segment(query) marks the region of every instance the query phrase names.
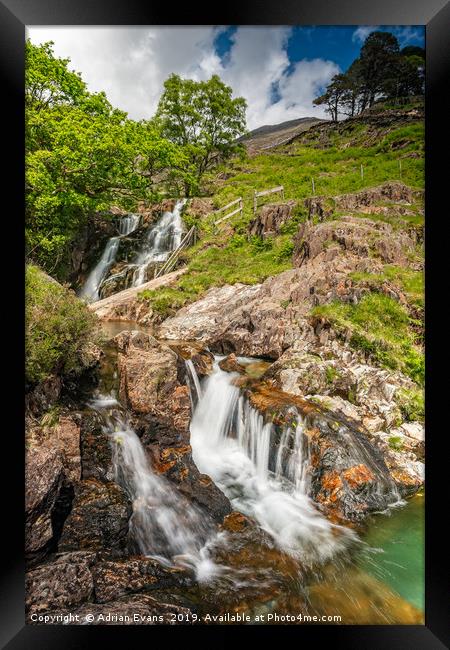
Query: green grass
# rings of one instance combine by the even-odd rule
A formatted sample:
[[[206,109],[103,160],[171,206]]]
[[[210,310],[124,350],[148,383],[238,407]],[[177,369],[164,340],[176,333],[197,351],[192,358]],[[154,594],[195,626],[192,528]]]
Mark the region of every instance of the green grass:
[[[395,398],[403,417],[407,421],[423,421],[425,413],[424,398],[424,392],[420,389],[406,390],[408,389],[401,389],[396,393]]]
[[[403,441],[401,436],[393,436],[389,437],[388,442],[390,448],[395,451],[401,451],[403,448]]]
[[[424,356],[422,350],[416,343],[416,336],[406,309],[394,300],[386,295],[377,293],[370,293],[363,297],[357,305],[334,302],[316,307],[311,311],[311,316],[323,318],[330,323],[337,332],[349,336],[350,345],[360,350],[369,358],[383,367],[400,370],[410,377],[420,385],[424,383]]]
[[[314,129],[308,131],[290,145],[282,146],[253,157],[240,156],[218,167],[206,177],[205,185],[216,209],[241,196],[244,200],[243,213],[220,225],[216,231],[212,226],[212,218],[189,217],[188,226],[195,223],[199,228],[200,241],[183,254],[179,265],[187,265],[187,272],[179,278],[174,286],[140,293],[140,298],[149,302],[162,319],[171,315],[182,306],[199,298],[211,287],[240,282],[248,284],[258,283],[291,267],[294,234],[307,215],[302,200],[312,195],[311,177],[315,179],[315,195],[333,196],[375,186],[387,181],[400,180],[399,159],[403,158],[401,180],[412,187],[424,188],[424,160],[423,156],[424,126],[422,121],[398,126],[376,138],[373,146],[367,146],[367,135],[371,128],[364,121],[355,121],[346,125],[330,126],[328,132],[329,144],[324,148],[319,140],[320,132]],[[253,191],[281,185],[285,187],[285,200],[294,199],[298,201],[292,217],[281,229],[280,235],[269,239],[247,238],[248,224],[253,218]],[[386,276],[397,273],[403,288],[418,304],[423,301],[419,275],[393,267],[384,269]],[[371,219],[378,218],[405,227],[405,222],[422,223],[424,218],[420,215],[397,217],[392,215],[360,215]],[[386,362],[400,364],[401,354],[393,342],[387,342],[387,351],[381,348],[376,354]],[[262,203],[281,201],[281,196],[276,194],[266,197]],[[354,336],[354,342],[365,332],[362,323]],[[407,362],[414,367],[414,348],[409,349],[412,356]],[[223,172],[232,175],[226,180],[218,179]],[[372,344],[362,340],[359,345],[371,348]],[[416,214],[421,207],[417,205],[411,208]],[[361,163],[364,169],[364,179],[360,174]],[[403,157],[412,153],[419,157]],[[372,278],[375,285],[379,278]],[[234,229],[230,237],[230,225]],[[399,142],[405,147],[397,148]]]
[[[97,318],[74,293],[52,280],[37,267],[28,265],[26,270],[26,380],[31,383],[38,383],[54,373],[64,374],[81,372],[84,366],[83,353],[87,344],[97,341]]]
[[[244,222],[248,223],[253,216],[253,191],[265,189],[284,184],[286,199],[303,199],[312,195],[312,178],[314,178],[316,195],[333,196],[375,186],[387,181],[400,180],[411,187],[424,188],[424,159],[423,155],[424,129],[423,122],[419,122],[397,128],[383,136],[371,147],[364,146],[367,128],[364,123],[357,124],[349,137],[335,132],[332,138],[335,146],[324,149],[314,148],[314,140],[279,147],[251,158],[234,160],[222,166],[208,179],[210,193],[214,195],[214,204],[217,209],[241,195],[244,200]],[[216,176],[225,171],[234,175],[226,181],[219,181]],[[358,146],[341,147],[348,141],[355,139],[355,130],[359,139]],[[273,194],[264,201],[280,201],[279,195]],[[405,141],[410,143],[400,149],[395,149],[396,144]],[[414,152],[420,157],[414,158],[403,157]],[[364,179],[360,174],[361,163],[364,170]],[[402,157],[402,170],[400,175],[399,161]]]
[[[399,287],[405,294],[410,304],[420,308],[424,308],[424,275],[422,271],[415,271],[411,269],[392,265],[385,265],[382,272],[378,274],[358,272],[351,273],[349,277],[356,282],[365,282],[375,289],[379,288],[387,281],[391,282]]]
[[[173,314],[186,303],[194,301],[200,297],[210,288],[239,282],[250,285],[262,282],[268,277],[278,274],[292,267],[291,259],[293,246],[289,235],[281,235],[277,237],[263,240],[252,238],[250,243],[244,235],[236,234],[226,241],[224,237],[207,242],[203,240],[189,250],[186,256],[188,270],[177,282],[175,287],[144,291],[139,294],[139,298],[148,302],[154,311],[164,318]]]

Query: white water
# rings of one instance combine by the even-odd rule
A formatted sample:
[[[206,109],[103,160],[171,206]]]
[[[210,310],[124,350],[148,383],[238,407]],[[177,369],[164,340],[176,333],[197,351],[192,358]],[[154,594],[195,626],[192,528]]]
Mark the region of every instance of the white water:
[[[319,512],[307,494],[309,476],[308,447],[300,415],[295,411],[295,428],[287,427],[284,431],[275,452],[275,471],[268,470],[273,430],[271,423],[264,423],[262,415],[249,405],[232,381],[239,375],[222,371],[216,361],[213,372],[202,384],[202,390],[191,424],[191,443],[194,459],[199,470],[209,475],[228,497],[236,509],[256,519],[262,528],[269,532],[283,550],[300,557],[305,561],[325,561],[357,538],[351,530],[332,524]]]
[[[119,226],[119,230],[120,234],[126,236],[132,233],[138,226],[140,222],[141,216],[138,214],[130,213],[120,219]]]
[[[133,282],[133,286],[139,286],[146,281],[146,272],[150,263],[155,262],[161,262],[165,261],[170,253],[180,246],[183,229],[183,225],[181,217],[181,211],[187,199],[182,199],[177,201],[172,212],[166,211],[154,227],[149,232],[143,247],[137,258],[135,263],[137,267],[134,273]]]
[[[114,397],[100,395],[89,404],[94,409],[101,414],[104,424],[104,430],[110,438],[113,450],[113,460],[116,480],[127,492],[132,500],[133,512],[130,522],[130,534],[142,554],[153,557],[169,566],[177,565],[194,569],[198,581],[207,581],[223,572],[224,568],[216,565],[210,557],[209,548],[220,540],[211,521],[191,504],[165,477],[153,471],[139,438],[129,425],[126,415]]]
[[[89,275],[79,294],[79,296],[89,302],[93,302],[99,300],[99,291],[102,283],[115,261],[120,242],[121,237],[128,235],[136,229],[140,221],[140,215],[132,214],[128,214],[120,219],[119,224],[119,228],[120,236],[113,237],[108,240],[102,255],[100,259]]]

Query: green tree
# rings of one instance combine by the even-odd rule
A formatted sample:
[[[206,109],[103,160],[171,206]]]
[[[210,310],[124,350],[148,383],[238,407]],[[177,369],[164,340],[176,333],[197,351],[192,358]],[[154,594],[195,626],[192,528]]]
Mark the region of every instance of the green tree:
[[[348,81],[345,75],[341,74],[338,74],[333,77],[324,94],[320,96],[313,101],[313,104],[318,105],[326,105],[325,111],[330,114],[333,122],[337,122],[338,118],[339,110],[342,100],[348,88]]]
[[[362,106],[362,111],[367,106],[372,106],[378,96],[383,94],[386,88],[396,80],[398,75],[399,47],[398,40],[392,33],[376,31],[370,34],[366,39],[361,49],[359,60],[359,74],[361,81],[363,97]]]
[[[160,126],[162,135],[182,148],[183,152],[187,156],[194,171],[193,177],[185,180],[185,191],[187,195],[197,189],[205,172],[219,159],[226,159],[240,148],[235,141],[241,135],[245,133],[246,127],[245,117],[246,103],[243,97],[232,99],[232,89],[224,84],[218,76],[214,75],[207,81],[195,81],[172,74],[164,84],[164,90],[159,103],[155,122]]]
[[[56,58],[53,53],[52,43],[36,46],[27,41],[26,46],[26,236],[28,257],[61,280],[65,280],[70,266],[70,252],[72,246],[94,212],[108,209],[113,203],[132,210],[139,199],[155,199],[159,184],[179,178],[184,182],[193,182],[194,174],[188,156],[174,143],[161,137],[154,124],[129,120],[125,112],[113,108],[103,93],[89,93],[79,74],[68,69],[69,60]]]

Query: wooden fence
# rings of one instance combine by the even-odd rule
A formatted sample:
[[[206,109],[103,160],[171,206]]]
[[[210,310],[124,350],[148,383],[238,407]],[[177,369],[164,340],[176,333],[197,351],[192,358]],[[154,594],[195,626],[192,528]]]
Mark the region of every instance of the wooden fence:
[[[155,272],[154,277],[157,278],[164,274],[169,273],[174,267],[181,253],[186,247],[195,243],[196,237],[196,229],[193,225],[190,230],[186,234],[183,238],[178,247],[172,252],[168,258],[157,271],[155,266]]]
[[[283,200],[284,198],[284,186],[281,185],[271,189],[265,190],[259,192],[255,190],[254,192],[253,205],[253,212],[256,213],[258,198],[264,196],[269,195],[273,193],[280,192]]]
[[[217,214],[239,203],[239,207],[231,212],[222,217],[214,222],[214,226],[216,226],[220,223],[231,217],[239,212],[242,214],[243,208],[243,201],[242,197],[239,197],[226,205],[213,212],[212,214]]]

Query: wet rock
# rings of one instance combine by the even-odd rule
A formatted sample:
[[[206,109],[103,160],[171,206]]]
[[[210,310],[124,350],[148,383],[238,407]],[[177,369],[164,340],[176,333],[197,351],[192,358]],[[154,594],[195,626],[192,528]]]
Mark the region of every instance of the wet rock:
[[[359,521],[371,512],[383,510],[398,499],[396,495],[396,486],[382,454],[367,438],[362,432],[350,424],[336,418],[331,414],[309,414],[307,420],[307,432],[311,463],[311,475],[310,494],[330,516],[352,521]]]
[[[70,608],[90,599],[93,595],[94,585],[91,569],[91,565],[95,559],[95,554],[83,552],[64,553],[55,560],[40,566],[27,573],[26,578],[26,607],[29,615],[54,609],[65,608]]]
[[[201,378],[208,375],[212,372],[214,360],[214,355],[209,350],[205,349],[200,345],[196,346],[191,343],[173,344],[172,345],[169,340],[168,343],[172,349],[176,352],[179,357],[186,360],[191,360],[198,376]]]
[[[255,385],[248,393],[250,404],[263,413],[265,419],[273,422],[278,436],[287,426],[294,430],[301,424],[304,438],[304,452],[308,459],[308,468],[305,480],[308,493],[330,517],[339,521],[359,521],[371,512],[383,510],[398,499],[397,486],[384,459],[382,452],[357,425],[357,423],[337,413],[318,406],[313,402],[263,385]],[[294,451],[293,441],[288,444],[284,452],[284,464],[288,463],[289,457]],[[270,462],[275,470],[275,457]]]
[[[169,436],[166,441],[175,440],[181,443],[188,441],[191,409],[188,386],[179,384],[178,375],[178,358],[176,353],[167,346],[162,345],[149,334],[134,332],[123,332],[114,338],[119,351],[118,366],[120,381],[119,393],[122,401],[130,406],[136,414],[143,415],[148,426],[158,431],[158,437]]]
[[[193,580],[186,571],[181,569],[164,567],[154,559],[143,557],[133,557],[118,561],[103,561],[96,564],[92,571],[94,580],[96,601],[101,603],[117,599],[127,594],[155,589],[167,588],[177,586],[187,587],[193,585]]]
[[[132,511],[131,505],[123,490],[116,483],[103,483],[95,479],[84,480],[77,486],[71,512],[65,522],[61,538],[58,547],[59,551],[69,551],[83,549],[95,550],[110,549],[117,551],[123,551],[127,544],[128,524]]]
[[[250,223],[248,227],[249,235],[254,236],[263,237],[280,233],[281,226],[291,219],[295,208],[297,204],[293,199],[284,203],[267,204],[262,207],[256,217]]]
[[[237,361],[236,355],[232,353],[223,359],[219,363],[219,367],[223,370],[227,372],[237,372],[241,374],[245,373],[246,371],[244,366]]]
[[[226,515],[231,512],[231,504],[225,495],[214,483],[210,477],[199,472],[192,458],[191,446],[162,448],[152,444],[145,436],[142,442],[149,444],[154,466],[157,471],[163,474],[176,485],[177,489],[192,502],[205,512],[215,521],[221,523]]]
[[[46,446],[36,446],[27,450],[26,457],[25,492],[26,534],[25,548],[27,559],[33,561],[41,559],[46,553],[54,535],[52,520],[52,515],[62,487],[64,476],[63,458],[60,449]]]
[[[114,471],[112,461],[112,455],[111,444],[107,434],[103,430],[102,422],[100,417],[97,413],[91,412],[87,412],[83,414],[81,426],[81,446],[82,468],[82,479],[95,479],[108,482],[114,480]]]
[[[50,613],[56,616],[64,616],[70,614],[78,619],[76,620],[71,619],[70,624],[81,625],[89,624],[96,625],[178,625],[182,624],[187,625],[193,624],[192,609],[175,604],[163,602],[145,594],[138,594],[124,597],[104,604],[88,603],[74,609],[66,610],[54,610]]]

